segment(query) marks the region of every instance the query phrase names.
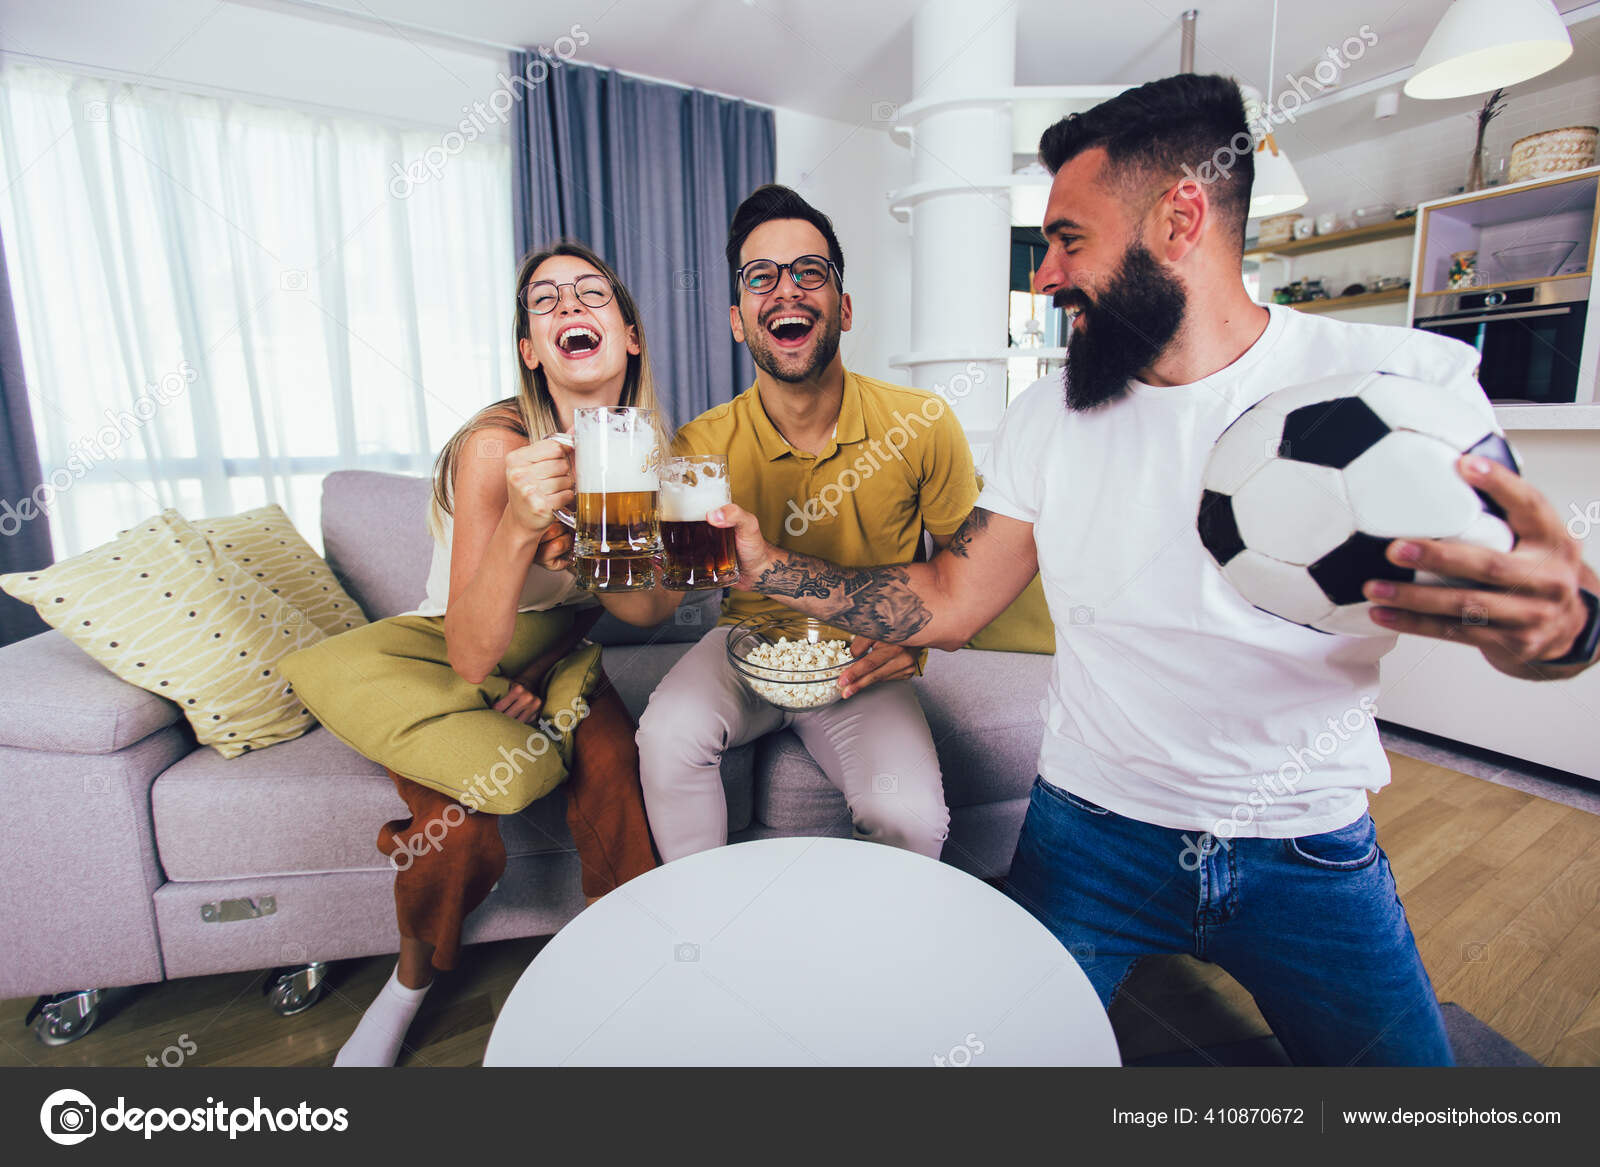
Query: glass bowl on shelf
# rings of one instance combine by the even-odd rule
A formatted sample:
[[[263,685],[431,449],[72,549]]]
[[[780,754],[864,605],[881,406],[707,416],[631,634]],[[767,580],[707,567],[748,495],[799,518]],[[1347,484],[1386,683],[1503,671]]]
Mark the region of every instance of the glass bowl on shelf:
[[[1372,226],[1394,220],[1396,207],[1390,203],[1380,203],[1357,208],[1352,214],[1354,224],[1357,228]]]
[[[1536,280],[1555,276],[1578,244],[1577,240],[1558,240],[1516,245],[1491,252],[1496,264],[1508,281]]]

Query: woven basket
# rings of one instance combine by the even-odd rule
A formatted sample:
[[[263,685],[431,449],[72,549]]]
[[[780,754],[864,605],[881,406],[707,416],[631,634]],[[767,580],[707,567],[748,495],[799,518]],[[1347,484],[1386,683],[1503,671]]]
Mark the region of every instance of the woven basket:
[[[1545,131],[1519,139],[1513,144],[1509,168],[1509,181],[1513,182],[1583,169],[1593,164],[1600,130],[1593,126],[1575,126]]]
[[[1290,212],[1263,219],[1260,225],[1257,242],[1259,246],[1276,245],[1290,242],[1293,237],[1293,225],[1302,217],[1299,213]]]

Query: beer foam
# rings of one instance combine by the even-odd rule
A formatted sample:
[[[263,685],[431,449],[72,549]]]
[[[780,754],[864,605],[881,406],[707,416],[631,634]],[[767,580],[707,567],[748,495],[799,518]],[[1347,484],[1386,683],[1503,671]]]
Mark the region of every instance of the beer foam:
[[[663,481],[660,485],[660,520],[670,522],[683,522],[704,520],[708,512],[731,501],[728,479],[719,477],[702,479],[693,486],[679,482]]]
[[[658,470],[655,452],[656,436],[648,427],[632,432],[622,432],[596,427],[581,435],[577,464],[577,489],[579,493],[655,492],[658,488]]]

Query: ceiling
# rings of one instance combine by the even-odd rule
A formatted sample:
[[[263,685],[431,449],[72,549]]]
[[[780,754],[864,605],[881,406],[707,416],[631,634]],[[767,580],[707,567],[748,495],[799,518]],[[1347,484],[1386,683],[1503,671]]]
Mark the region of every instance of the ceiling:
[[[911,25],[919,0],[816,0],[794,5],[775,0],[565,0],[559,7],[520,0],[464,0],[441,6],[434,0],[252,0],[264,5],[343,14],[370,26],[388,24],[409,36],[459,37],[508,45],[551,44],[577,24],[589,38],[576,59],[852,122],[869,122],[874,105],[912,100]],[[1196,71],[1227,73],[1263,86],[1267,73],[1273,8],[1271,0],[1017,0],[1016,84],[1047,85],[1141,82],[1177,71],[1181,12],[1198,7]],[[1331,46],[1372,40],[1336,83],[1345,88],[1411,66],[1450,0],[1282,0],[1274,75],[1306,75]],[[1372,96],[1315,109],[1315,147],[1330,150],[1371,132]],[[1546,86],[1600,73],[1600,19],[1574,25],[1574,57],[1538,82]],[[1475,107],[1480,98],[1452,102],[1401,101],[1401,113],[1384,127],[1397,129]],[[1555,0],[1562,11],[1594,6],[1590,0]],[[971,6],[1002,6],[1002,0],[970,0]]]

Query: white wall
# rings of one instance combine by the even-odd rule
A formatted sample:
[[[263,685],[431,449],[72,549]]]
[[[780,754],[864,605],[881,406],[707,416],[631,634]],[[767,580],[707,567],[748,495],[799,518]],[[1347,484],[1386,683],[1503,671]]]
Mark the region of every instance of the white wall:
[[[1348,212],[1362,206],[1387,202],[1403,207],[1446,195],[1464,185],[1476,136],[1476,114],[1452,117],[1387,135],[1382,121],[1371,122],[1371,140],[1319,155],[1296,153],[1293,161],[1311,200],[1299,213],[1314,216],[1325,211]],[[1600,84],[1590,78],[1541,91],[1510,90],[1505,111],[1490,124],[1485,143],[1490,162],[1509,154],[1515,140],[1540,131],[1572,125],[1600,125]],[[1303,121],[1304,136],[1314,141],[1316,125],[1314,116],[1308,115]]]
[[[1569,682],[1537,683],[1514,680],[1493,670],[1474,649],[1406,636],[1383,661],[1379,716],[1400,724],[1600,780],[1600,666]],[[1575,515],[1600,514],[1600,431],[1512,431],[1508,435],[1520,456],[1525,474],[1549,499],[1576,535],[1585,535],[1585,561],[1600,566],[1600,524],[1574,523]]]
[[[910,228],[893,220],[888,211],[887,193],[909,184],[911,172],[910,152],[894,143],[883,128],[842,122],[780,108],[775,111],[776,181],[791,186],[832,219],[846,259],[845,286],[852,298],[854,327],[840,342],[846,366],[857,373],[906,384],[905,371],[889,368],[888,355],[910,348]]]

